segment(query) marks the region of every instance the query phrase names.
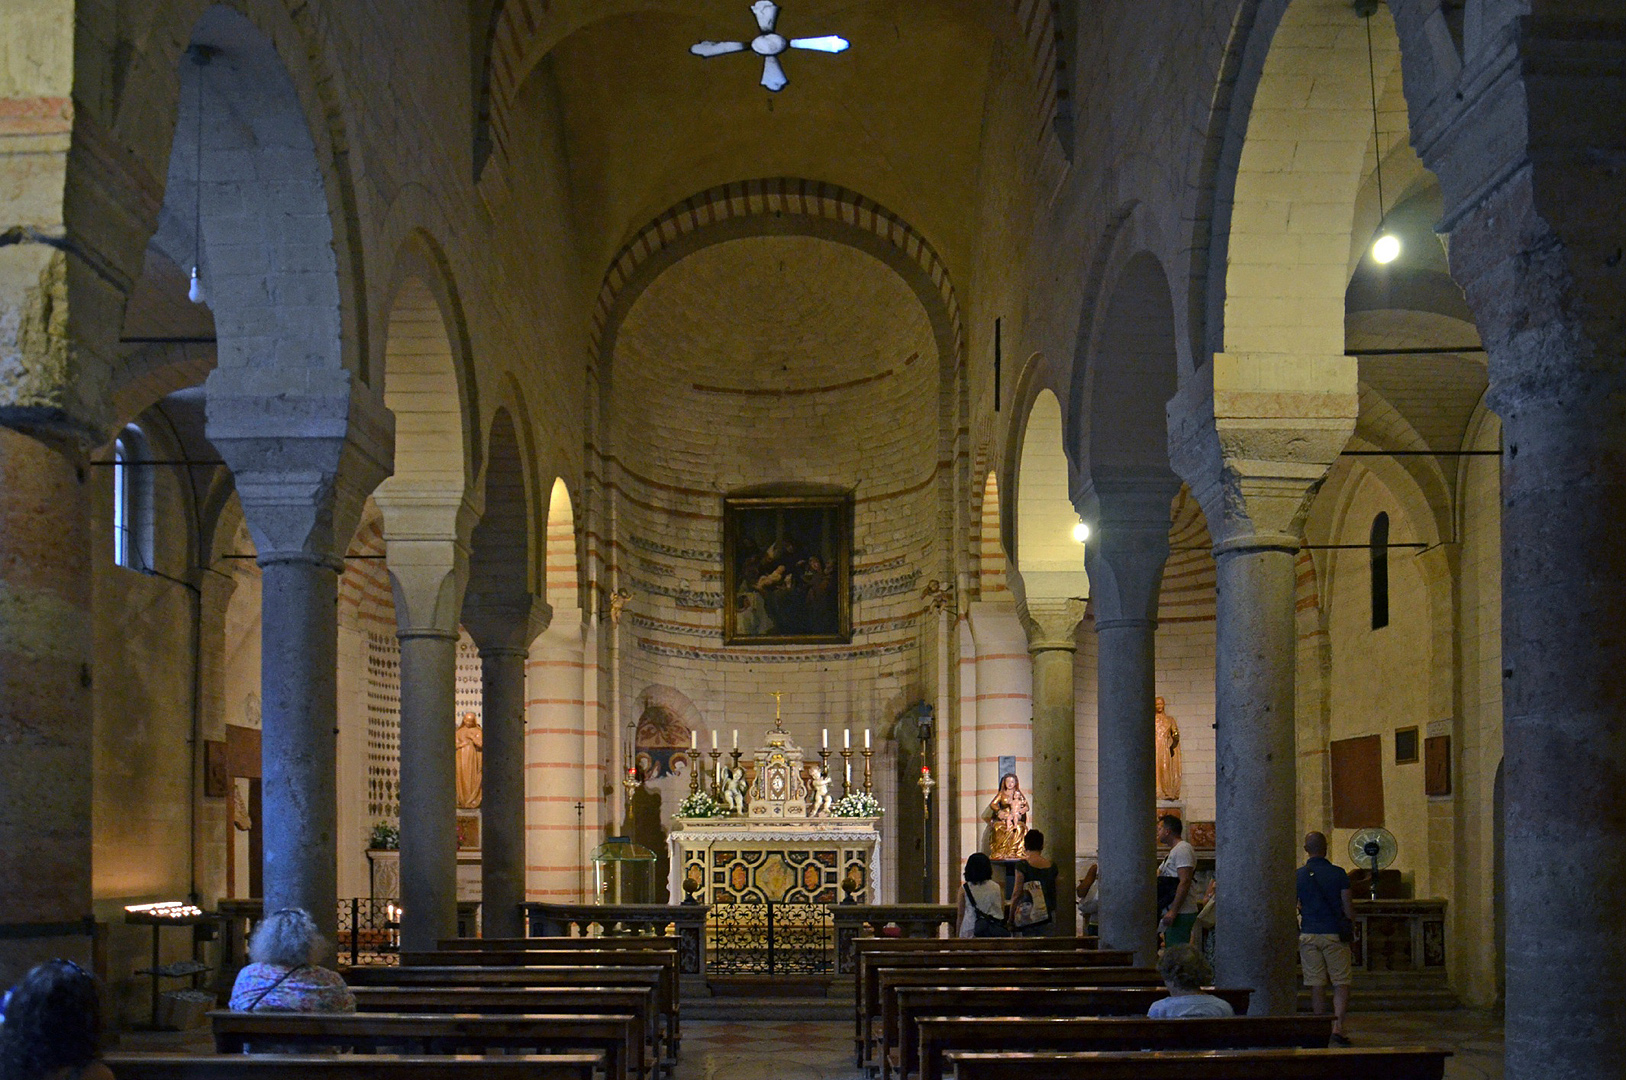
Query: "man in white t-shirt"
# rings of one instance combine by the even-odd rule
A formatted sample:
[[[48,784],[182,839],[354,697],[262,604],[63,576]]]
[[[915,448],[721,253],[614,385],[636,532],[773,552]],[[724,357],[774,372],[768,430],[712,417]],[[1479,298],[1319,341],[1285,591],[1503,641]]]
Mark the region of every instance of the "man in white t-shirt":
[[[1159,927],[1164,936],[1165,947],[1180,944],[1189,944],[1197,913],[1200,909],[1198,899],[1191,886],[1196,864],[1195,852],[1191,845],[1182,839],[1183,824],[1180,818],[1167,813],[1159,819],[1157,838],[1160,845],[1170,845],[1170,852],[1158,870],[1158,878],[1175,879],[1173,900],[1161,914]]]

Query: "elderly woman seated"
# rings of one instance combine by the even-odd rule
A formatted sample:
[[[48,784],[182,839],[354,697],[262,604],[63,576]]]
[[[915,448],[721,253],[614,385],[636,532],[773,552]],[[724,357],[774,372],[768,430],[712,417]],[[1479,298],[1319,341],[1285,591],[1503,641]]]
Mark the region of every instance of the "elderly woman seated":
[[[1150,1018],[1229,1017],[1235,1015],[1232,1006],[1223,999],[1203,992],[1202,987],[1212,981],[1212,971],[1202,954],[1193,946],[1186,944],[1166,948],[1157,967],[1168,991],[1168,996],[1153,1003],[1148,1012]]]
[[[328,948],[309,913],[299,909],[283,909],[263,918],[253,933],[248,949],[251,962],[238,973],[229,1005],[234,1011],[356,1012],[356,1000],[340,975],[317,964]]]

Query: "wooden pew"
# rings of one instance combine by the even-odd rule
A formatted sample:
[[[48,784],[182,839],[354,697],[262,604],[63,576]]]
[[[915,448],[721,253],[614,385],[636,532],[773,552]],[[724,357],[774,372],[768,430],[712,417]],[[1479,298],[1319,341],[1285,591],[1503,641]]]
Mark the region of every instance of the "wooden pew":
[[[548,951],[573,948],[586,949],[667,950],[677,953],[680,939],[669,936],[616,936],[610,937],[475,938],[455,938],[441,939],[436,946],[439,951]]]
[[[504,1056],[290,1055],[286,1054],[228,1055],[112,1053],[103,1059],[117,1080],[594,1080],[594,1074],[604,1066],[602,1053]]]
[[[403,952],[399,959],[402,966],[489,967],[630,967],[657,966],[663,971],[663,1007],[677,1008],[680,997],[680,969],[676,948],[620,949],[578,948],[530,949],[514,951],[480,950],[418,952]]]
[[[917,1022],[919,1080],[945,1080],[943,1055],[948,1052],[1048,1051],[1197,1050],[1280,1047],[1325,1048],[1330,1042],[1333,1020],[1332,1015],[1278,1017],[1195,1018],[1178,1020],[1141,1017],[1055,1017],[921,1016]]]
[[[516,988],[558,986],[645,986],[654,992],[657,1012],[663,1024],[668,1048],[675,1056],[680,1044],[682,1018],[662,967],[648,965],[595,967],[567,966],[487,967],[398,966],[350,968],[343,973],[351,987],[384,987],[388,986]]]
[[[1349,1049],[1280,1049],[1193,1051],[983,1053],[958,1051],[947,1055],[947,1067],[957,1080],[1190,1080],[1346,1080],[1375,1076],[1387,1080],[1443,1080],[1445,1059],[1452,1053],[1446,1050],[1406,1048],[1353,1048]]]
[[[938,950],[910,950],[863,958],[855,983],[855,1046],[857,1062],[861,1066],[866,1056],[872,1020],[878,1017],[880,1011],[877,973],[880,968],[1001,967],[1019,965],[1029,967],[1087,967],[1126,966],[1132,963],[1132,953],[1124,950],[1041,949],[1027,950],[1016,947],[997,949],[966,949],[959,942],[979,939],[958,939],[952,943],[946,940],[938,943],[949,947]],[[1011,939],[982,939],[1006,941]]]
[[[495,1050],[521,1050],[536,1053],[598,1051],[604,1055],[606,1080],[637,1080],[648,1076],[642,1031],[632,1014],[551,1014],[505,1015],[455,1014],[242,1012],[216,1011],[210,1013],[217,1053],[241,1054],[257,1045],[285,1046],[313,1053],[332,1046],[370,1052],[384,1050],[399,1054],[486,1053]]]
[[[890,1024],[883,1028],[880,1058],[885,1078],[894,1073],[904,1076],[918,1067],[918,1018],[928,1015],[1005,1015],[1018,997],[1030,1016],[1077,1016],[1144,1017],[1152,1003],[1168,995],[1165,986],[1072,987],[1063,1007],[1045,992],[1055,988],[1018,983],[1003,990],[1003,1006],[998,1005],[999,998],[980,997],[981,1007],[975,994],[960,996],[959,990],[987,991],[989,987],[956,987],[948,985],[898,987],[891,996]],[[1245,1014],[1251,997],[1250,989],[1209,989],[1211,993],[1226,1000],[1237,1014]]]
[[[541,1014],[573,1011],[633,1015],[649,1047],[648,1060],[659,1062],[666,1060],[664,1028],[656,1011],[654,989],[630,986],[485,988],[481,987],[387,987],[352,987],[360,1013],[457,1014]]]

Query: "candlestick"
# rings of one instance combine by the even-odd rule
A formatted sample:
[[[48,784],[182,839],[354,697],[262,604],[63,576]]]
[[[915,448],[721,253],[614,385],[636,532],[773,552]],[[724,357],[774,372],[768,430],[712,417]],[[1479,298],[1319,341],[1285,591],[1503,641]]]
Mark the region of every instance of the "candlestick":
[[[819,751],[820,762],[820,766],[822,773],[826,780],[832,779],[830,771],[829,760],[831,752],[826,746]]]
[[[693,744],[693,739],[688,763],[691,776],[689,791],[692,796],[700,791],[700,770],[703,766],[700,753]]]
[[[843,798],[851,793],[852,787],[852,771],[851,760],[852,752],[850,748],[845,748],[840,752],[844,760]]]
[[[714,748],[709,752],[713,762],[713,793],[715,798],[721,799],[721,768],[720,764],[721,752],[715,748],[715,732],[714,734]]]
[[[864,761],[864,770],[863,791],[865,795],[872,795],[872,771],[871,771],[873,751],[867,747],[861,751]]]

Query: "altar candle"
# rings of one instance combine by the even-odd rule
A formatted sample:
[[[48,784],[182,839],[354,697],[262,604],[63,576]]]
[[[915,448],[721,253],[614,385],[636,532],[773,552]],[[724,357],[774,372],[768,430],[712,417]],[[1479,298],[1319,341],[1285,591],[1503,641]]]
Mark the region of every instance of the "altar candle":
[[[710,732],[711,742],[711,747],[712,751],[716,751],[718,748],[718,738],[716,730],[714,729]]]
[[[828,750],[829,744],[827,727],[826,728],[821,729],[821,745],[823,750]]]
[[[871,749],[870,734],[870,730],[867,726],[864,732],[864,748],[867,750]]]
[[[697,750],[698,746],[698,734],[696,730],[691,730],[691,751]]]
[[[733,750],[737,750],[739,745],[738,730],[733,728],[732,735]]]
[[[843,734],[843,745],[844,749],[850,749],[850,729],[844,729]]]

